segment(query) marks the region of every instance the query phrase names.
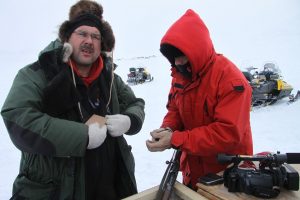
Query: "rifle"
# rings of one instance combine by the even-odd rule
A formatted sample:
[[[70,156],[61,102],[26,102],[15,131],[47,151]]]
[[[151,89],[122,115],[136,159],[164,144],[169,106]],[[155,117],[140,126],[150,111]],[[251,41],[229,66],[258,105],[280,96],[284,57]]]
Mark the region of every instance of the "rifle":
[[[170,161],[166,161],[166,164],[168,164],[168,166],[161,181],[155,200],[167,200],[169,199],[178,174],[180,164],[179,159],[180,159],[181,151],[179,150],[174,150],[173,156],[172,157]]]

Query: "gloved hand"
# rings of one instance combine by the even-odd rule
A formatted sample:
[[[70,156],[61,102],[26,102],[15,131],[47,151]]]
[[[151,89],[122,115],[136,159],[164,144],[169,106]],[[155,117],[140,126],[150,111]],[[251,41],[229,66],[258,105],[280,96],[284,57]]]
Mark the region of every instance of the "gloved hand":
[[[104,141],[107,135],[107,126],[105,125],[101,125],[98,123],[93,123],[87,126],[89,126],[88,132],[89,140],[89,142],[87,148],[88,149],[93,149],[99,147]]]
[[[170,128],[162,128],[154,130],[149,134],[152,136],[152,139],[146,141],[146,145],[149,151],[154,152],[159,151],[163,151],[166,149],[172,148],[171,147],[171,140],[173,132],[172,131]]]
[[[106,120],[106,123],[109,134],[113,137],[117,137],[120,136],[128,131],[131,125],[131,123],[130,118],[126,115],[118,114],[114,114],[116,115],[107,115],[105,116]]]
[[[95,114],[93,114],[86,122],[85,124],[88,125],[95,123],[98,123],[100,126],[105,125],[106,120],[105,117],[100,116]]]

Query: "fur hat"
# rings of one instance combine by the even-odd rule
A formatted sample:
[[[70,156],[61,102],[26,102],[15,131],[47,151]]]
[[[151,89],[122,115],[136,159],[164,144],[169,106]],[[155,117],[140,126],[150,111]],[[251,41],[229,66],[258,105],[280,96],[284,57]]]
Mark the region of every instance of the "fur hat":
[[[109,23],[103,20],[103,7],[95,1],[89,0],[80,0],[70,8],[69,15],[69,20],[63,22],[59,29],[59,38],[63,43],[67,42],[71,35],[74,30],[81,25],[87,24],[98,28],[101,34],[102,38],[101,43],[102,51],[112,51],[114,47],[115,43],[115,38],[111,27]],[[83,19],[86,22],[82,22]]]

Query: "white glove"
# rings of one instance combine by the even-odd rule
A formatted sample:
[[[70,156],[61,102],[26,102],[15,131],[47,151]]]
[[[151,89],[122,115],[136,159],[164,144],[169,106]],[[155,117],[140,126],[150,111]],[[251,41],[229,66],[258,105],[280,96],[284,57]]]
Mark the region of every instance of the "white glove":
[[[89,142],[87,148],[88,149],[93,149],[99,147],[104,141],[107,135],[107,126],[105,125],[100,126],[98,123],[93,123],[89,125],[88,134],[89,138]]]
[[[113,137],[117,137],[120,136],[128,131],[131,125],[131,123],[130,119],[127,115],[117,114],[115,115],[107,115],[105,116],[106,120],[106,123],[109,134]]]

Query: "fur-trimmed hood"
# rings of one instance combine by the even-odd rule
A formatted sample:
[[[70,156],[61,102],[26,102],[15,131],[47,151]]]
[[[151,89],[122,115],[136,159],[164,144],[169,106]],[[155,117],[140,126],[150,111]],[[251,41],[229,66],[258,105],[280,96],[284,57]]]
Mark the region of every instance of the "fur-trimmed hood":
[[[46,106],[44,111],[51,115],[56,115],[60,113],[63,113],[67,110],[77,105],[78,102],[81,98],[76,89],[76,86],[74,86],[74,78],[68,65],[64,60],[68,60],[68,58],[72,52],[72,46],[68,43],[64,43],[64,46],[58,39],[52,42],[40,53],[38,61],[40,68],[43,69],[46,78],[48,82],[47,86],[44,89],[44,102]],[[102,53],[101,56],[105,64],[103,70],[104,75],[106,84],[102,83],[103,86],[109,88],[110,84],[114,76],[112,75],[114,67],[112,61],[112,59],[105,54]],[[109,96],[109,91],[103,91],[107,88],[103,88],[102,92]]]

